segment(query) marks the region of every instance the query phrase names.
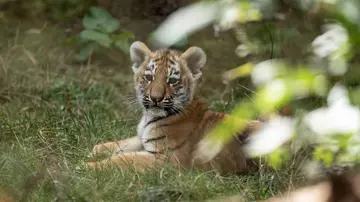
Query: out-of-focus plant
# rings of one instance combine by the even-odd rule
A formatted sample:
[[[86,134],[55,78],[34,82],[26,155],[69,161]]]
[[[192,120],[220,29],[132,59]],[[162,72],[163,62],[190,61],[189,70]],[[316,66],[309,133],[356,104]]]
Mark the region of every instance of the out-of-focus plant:
[[[110,13],[105,9],[97,7],[91,7],[88,14],[84,16],[82,23],[85,29],[78,34],[80,35],[73,37],[67,41],[69,45],[70,44],[77,44],[79,47],[76,59],[80,61],[85,61],[92,53],[97,51],[101,48],[115,48],[127,53],[130,47],[129,40],[133,38],[134,36],[132,32],[125,31],[123,32],[119,32],[120,26],[119,20],[112,17]]]
[[[264,126],[250,140],[245,149],[250,157],[265,156],[276,167],[282,164],[284,159],[288,159],[291,153],[308,144],[316,144],[312,159],[322,162],[326,165],[337,164],[349,164],[360,163],[360,109],[350,101],[359,94],[359,87],[348,89],[345,84],[343,77],[351,68],[355,68],[360,65],[352,62],[360,44],[360,2],[356,0],[327,1],[323,0],[306,1],[294,0],[290,3],[305,11],[310,11],[326,19],[322,34],[316,37],[311,44],[304,44],[304,50],[311,50],[301,63],[291,63],[285,59],[271,59],[260,62],[250,62],[225,72],[223,79],[227,82],[242,77],[250,76],[257,89],[252,98],[242,100],[234,109],[231,116],[226,119],[214,129],[208,135],[198,146],[196,160],[205,161],[212,159],[231,138],[237,132],[245,128],[248,120],[261,116],[269,117]],[[277,18],[278,4],[286,1],[271,1],[220,0],[216,1],[202,1],[181,9],[170,16],[154,33],[153,38],[168,47],[199,29],[213,24],[216,31],[229,30],[235,30],[240,43],[236,51],[240,57],[258,54],[263,42],[247,34],[246,25],[251,22],[259,22]],[[289,103],[308,97],[319,97],[327,101],[327,106],[312,110],[306,110],[291,117],[282,116],[277,113],[280,108]]]
[[[12,15],[19,15],[23,17],[37,17],[41,16],[41,17],[45,16],[53,20],[62,20],[70,18],[79,15],[83,14],[90,6],[95,4],[97,2],[94,0],[0,0],[0,9],[5,7],[5,12]]]

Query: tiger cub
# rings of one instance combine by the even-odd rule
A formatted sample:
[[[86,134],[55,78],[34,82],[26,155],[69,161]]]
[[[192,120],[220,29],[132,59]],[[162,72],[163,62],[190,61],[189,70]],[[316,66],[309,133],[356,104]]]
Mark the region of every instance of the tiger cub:
[[[253,170],[252,161],[248,159],[242,149],[242,145],[248,134],[259,122],[249,122],[248,132],[244,131],[225,146],[217,156],[207,163],[200,163],[193,160],[194,152],[199,142],[207,132],[227,116],[226,114],[209,110],[203,102],[194,95],[196,84],[202,74],[201,70],[206,62],[206,55],[200,47],[190,47],[183,53],[175,50],[163,49],[152,52],[144,43],[137,41],[130,46],[130,54],[133,64],[132,68],[134,75],[137,101],[142,105],[143,115],[137,128],[137,136],[119,141],[98,144],[94,146],[92,153],[111,153],[110,158],[97,162],[89,162],[87,166],[100,168],[104,165],[115,164],[124,169],[128,164],[132,164],[136,170],[140,170],[169,162],[184,168],[193,168],[205,170],[216,170],[222,174],[231,173],[245,173]]]

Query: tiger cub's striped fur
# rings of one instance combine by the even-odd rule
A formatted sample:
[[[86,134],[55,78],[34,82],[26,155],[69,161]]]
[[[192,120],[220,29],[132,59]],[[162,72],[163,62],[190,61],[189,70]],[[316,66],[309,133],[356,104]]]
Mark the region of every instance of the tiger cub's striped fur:
[[[128,139],[96,145],[93,149],[93,153],[98,153],[110,151],[113,156],[99,162],[91,162],[87,164],[92,167],[115,164],[123,168],[130,163],[137,169],[141,169],[168,162],[168,161],[185,168],[197,168],[205,170],[216,170],[223,174],[231,172],[247,172],[252,168],[242,149],[243,139],[236,137],[211,161],[203,164],[193,161],[193,154],[197,145],[207,132],[227,116],[226,114],[209,110],[203,102],[194,95],[196,82],[202,75],[201,71],[206,61],[206,56],[203,50],[197,47],[191,47],[182,53],[174,50],[165,49],[151,52],[143,42],[134,42],[130,49],[136,87],[136,95],[143,108],[143,116],[137,128],[137,136]],[[246,137],[245,131],[240,137]]]

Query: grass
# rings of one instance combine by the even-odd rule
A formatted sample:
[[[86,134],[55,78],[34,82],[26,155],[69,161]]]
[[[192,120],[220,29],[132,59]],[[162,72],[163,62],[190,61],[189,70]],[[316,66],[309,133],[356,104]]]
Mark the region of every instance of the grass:
[[[132,74],[129,61],[120,66],[113,64],[102,64],[98,61],[93,61],[92,64],[80,65],[71,63],[72,50],[61,46],[61,42],[64,37],[56,28],[46,27],[39,32],[29,31],[26,26],[18,27],[2,26],[0,32],[0,164],[0,189],[5,190],[17,201],[135,201],[165,201],[188,200],[197,201],[242,193],[250,199],[264,199],[292,186],[292,183],[302,179],[295,165],[288,167],[280,172],[260,172],[252,175],[236,176],[219,176],[215,173],[205,173],[193,171],[179,171],[171,166],[142,173],[136,173],[132,171],[122,172],[115,168],[104,172],[98,172],[86,169],[85,164],[90,150],[97,142],[119,139],[135,135],[136,125],[140,115],[133,104],[132,83]],[[217,101],[207,98],[207,102],[213,109],[224,110],[227,102],[222,100]],[[232,97],[231,104],[239,100]],[[223,90],[218,87],[216,93]]]

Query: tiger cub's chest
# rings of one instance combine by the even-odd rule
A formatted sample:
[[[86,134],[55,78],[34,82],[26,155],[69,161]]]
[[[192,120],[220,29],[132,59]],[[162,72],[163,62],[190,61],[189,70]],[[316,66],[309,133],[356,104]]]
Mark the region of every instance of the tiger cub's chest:
[[[166,134],[157,130],[158,129],[156,123],[157,122],[151,122],[152,118],[151,117],[143,116],[137,128],[137,133],[141,141],[143,146],[146,151],[155,152],[159,152],[163,151],[165,145],[164,144],[166,140]]]

